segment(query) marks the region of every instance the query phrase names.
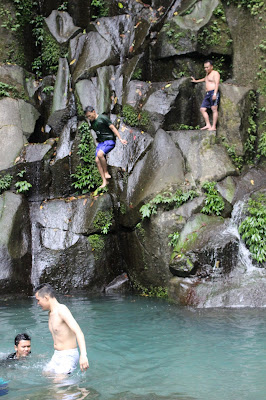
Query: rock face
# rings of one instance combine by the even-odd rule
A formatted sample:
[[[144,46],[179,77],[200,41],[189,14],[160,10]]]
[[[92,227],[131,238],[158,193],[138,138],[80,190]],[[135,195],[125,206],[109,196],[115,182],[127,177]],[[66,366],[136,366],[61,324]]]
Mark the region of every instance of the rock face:
[[[8,191],[0,196],[0,229],[0,258],[1,262],[0,281],[1,294],[8,293],[30,293],[31,287],[30,277],[31,269],[31,231],[28,205],[21,195],[17,195]]]
[[[36,81],[34,75],[17,65],[4,64],[0,65],[0,255],[1,259],[0,286],[6,292],[23,288],[27,292],[38,283],[48,281],[63,292],[77,290],[114,292],[132,289],[168,290],[170,298],[179,304],[197,306],[264,305],[251,291],[264,289],[264,263],[253,265],[237,230],[236,216],[240,201],[247,200],[255,192],[265,190],[265,176],[262,114],[264,107],[263,70],[260,59],[264,44],[261,34],[262,14],[252,16],[244,6],[240,9],[219,0],[151,1],[147,4],[130,0],[119,7],[119,3],[109,0],[105,3],[108,16],[93,17],[97,6],[81,0],[71,1],[66,3],[46,1],[39,4],[44,20],[44,33],[53,44],[44,57],[54,59],[54,53],[58,54],[58,69],[54,75],[55,65],[41,81]],[[86,188],[92,183],[95,150],[87,129],[80,131],[85,107],[89,105],[94,106],[98,114],[107,114],[122,138],[127,140],[126,147],[117,139],[115,148],[106,156],[111,177],[107,193],[90,193]],[[204,83],[195,85],[189,76],[204,77],[203,63],[208,56],[221,74],[219,115],[217,131],[198,130],[203,120],[199,109],[205,92]],[[244,49],[239,39],[245,36],[246,31],[251,39]],[[248,62],[255,46],[255,63]],[[14,41],[16,37],[5,34],[7,42]],[[20,187],[27,187],[23,195],[16,192]],[[257,120],[261,124],[258,138]],[[0,58],[3,59],[3,48],[0,48]],[[248,284],[241,276],[248,275]],[[256,167],[246,167],[256,161]],[[241,286],[244,292],[241,300]]]

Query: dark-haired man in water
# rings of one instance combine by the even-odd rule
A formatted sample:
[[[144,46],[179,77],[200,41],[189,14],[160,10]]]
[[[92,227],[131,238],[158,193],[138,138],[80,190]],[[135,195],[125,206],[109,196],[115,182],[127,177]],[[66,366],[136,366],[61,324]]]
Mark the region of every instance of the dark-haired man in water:
[[[100,187],[101,188],[105,187],[108,183],[108,181],[111,177],[107,169],[106,155],[115,147],[115,136],[119,139],[123,145],[127,144],[127,140],[122,139],[118,131],[109,119],[103,114],[98,115],[92,106],[87,106],[84,112],[86,117],[90,122],[92,128],[95,132],[97,136],[97,140],[98,144],[96,150],[96,164],[103,181]]]
[[[29,335],[25,333],[21,333],[16,336],[14,340],[15,348],[15,353],[9,354],[7,358],[7,360],[14,359],[19,359],[27,357],[31,352],[31,339]]]
[[[42,309],[49,312],[49,318],[48,325],[54,341],[54,354],[51,360],[44,369],[44,372],[60,374],[68,374],[74,371],[79,361],[80,369],[84,372],[89,366],[86,350],[86,347],[84,335],[80,327],[72,315],[69,309],[64,305],[59,303],[56,298],[56,293],[50,284],[42,284],[35,289],[35,296]],[[80,349],[80,356],[77,347],[77,341]]]
[[[205,121],[205,126],[200,130],[209,130],[216,131],[216,126],[218,118],[218,106],[220,98],[220,95],[218,90],[219,86],[220,79],[220,75],[218,71],[213,70],[213,64],[211,60],[207,60],[204,64],[204,67],[206,74],[204,78],[196,80],[194,77],[191,77],[193,83],[205,82],[206,88],[206,94],[201,106],[200,110],[203,117]],[[211,108],[213,116],[213,122],[211,126],[210,122],[209,117],[207,110]]]

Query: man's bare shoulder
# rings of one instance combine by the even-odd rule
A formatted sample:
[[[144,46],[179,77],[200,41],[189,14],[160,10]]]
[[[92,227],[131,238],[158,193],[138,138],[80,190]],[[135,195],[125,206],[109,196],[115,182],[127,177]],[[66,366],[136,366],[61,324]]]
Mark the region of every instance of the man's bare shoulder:
[[[63,304],[59,303],[58,308],[57,310],[59,315],[62,316],[68,315],[71,314],[71,313],[67,306]]]

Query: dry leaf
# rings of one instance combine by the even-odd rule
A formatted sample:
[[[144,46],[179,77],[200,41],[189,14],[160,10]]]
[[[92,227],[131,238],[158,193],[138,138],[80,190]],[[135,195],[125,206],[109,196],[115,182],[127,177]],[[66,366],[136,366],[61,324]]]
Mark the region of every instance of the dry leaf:
[[[86,197],[83,202],[83,206],[85,206],[87,202],[88,199]]]
[[[135,30],[141,23],[141,21],[140,21],[134,26]]]
[[[43,209],[43,205],[42,206],[41,204],[40,209]]]
[[[166,86],[165,84],[165,88],[167,88],[171,86],[171,84],[167,84]]]
[[[251,184],[254,185],[254,180],[250,180]]]
[[[20,157],[18,157],[15,159],[15,163],[17,163],[20,159]]]
[[[137,139],[136,138],[136,135],[134,135],[133,140]]]
[[[76,61],[76,59],[73,59],[70,63],[70,65],[73,65]]]

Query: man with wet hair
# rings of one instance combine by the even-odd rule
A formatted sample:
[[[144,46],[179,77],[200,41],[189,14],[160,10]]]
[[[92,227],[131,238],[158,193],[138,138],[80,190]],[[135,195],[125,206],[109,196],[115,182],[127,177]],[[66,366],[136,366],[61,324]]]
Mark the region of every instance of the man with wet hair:
[[[68,374],[74,371],[79,361],[80,369],[84,372],[89,366],[86,350],[86,347],[84,335],[80,327],[72,315],[70,311],[64,304],[60,304],[57,300],[55,291],[51,285],[46,283],[39,286],[35,289],[35,296],[41,308],[44,310],[49,312],[49,318],[48,325],[54,341],[54,354],[49,362],[44,369],[44,372],[59,374]],[[80,349],[80,357],[77,347],[77,341]]]
[[[205,126],[200,130],[216,131],[216,126],[218,118],[218,106],[220,98],[220,95],[218,90],[220,81],[220,76],[219,72],[213,69],[213,63],[210,59],[204,62],[204,67],[206,74],[204,78],[196,80],[194,77],[191,77],[191,81],[194,83],[205,82],[206,90],[206,94],[201,106],[200,110],[203,117],[205,121]],[[209,117],[207,109],[212,109],[213,121],[211,126],[210,122]]]
[[[90,122],[91,127],[95,131],[97,138],[98,144],[96,148],[95,160],[100,174],[102,178],[102,184],[99,188],[107,187],[108,181],[111,177],[107,169],[106,155],[116,146],[115,137],[117,137],[123,145],[128,144],[126,140],[121,138],[120,134],[108,117],[103,114],[98,115],[95,110],[92,106],[87,106],[84,112],[86,117]]]
[[[29,335],[25,333],[21,333],[17,335],[14,340],[15,348],[15,353],[9,354],[7,358],[7,360],[14,359],[19,359],[27,357],[31,352],[31,339]]]

